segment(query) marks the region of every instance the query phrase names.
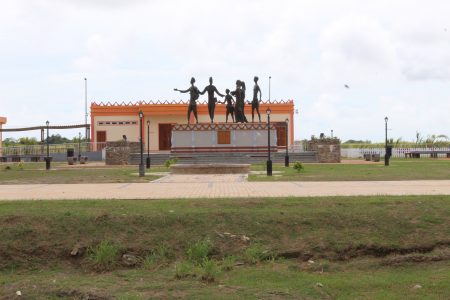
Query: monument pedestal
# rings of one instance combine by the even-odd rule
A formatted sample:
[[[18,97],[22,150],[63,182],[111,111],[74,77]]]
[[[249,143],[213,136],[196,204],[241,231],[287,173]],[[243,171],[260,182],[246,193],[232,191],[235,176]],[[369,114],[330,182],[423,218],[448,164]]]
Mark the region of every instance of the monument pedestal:
[[[187,153],[200,152],[204,153],[213,152],[268,152],[268,135],[270,131],[270,139],[271,151],[277,152],[277,138],[276,127],[271,124],[268,130],[268,123],[200,123],[198,124],[177,124],[172,126],[171,149],[171,153]]]

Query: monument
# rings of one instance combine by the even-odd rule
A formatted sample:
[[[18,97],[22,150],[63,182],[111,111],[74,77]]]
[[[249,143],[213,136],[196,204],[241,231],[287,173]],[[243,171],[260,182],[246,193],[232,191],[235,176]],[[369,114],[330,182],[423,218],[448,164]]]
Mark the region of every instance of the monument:
[[[196,123],[198,123],[197,106],[196,100],[199,98],[200,92],[198,88],[194,85],[195,81],[195,77],[192,77],[190,83],[191,83],[191,87],[185,90],[180,90],[176,88],[174,90],[182,93],[186,93],[189,92],[190,96],[187,115],[188,125],[190,122],[190,115],[192,111],[196,120]]]
[[[208,94],[208,111],[211,122],[212,123],[214,122],[214,118],[215,104],[217,102],[217,98],[213,97],[216,92],[220,97],[224,97],[217,89],[213,84],[213,79],[211,76],[209,79],[209,85],[205,87],[203,91],[199,94],[203,95],[206,91]]]
[[[259,78],[256,76],[255,75],[254,80],[255,83],[253,91],[252,110],[252,122],[254,122],[254,113],[255,109],[258,115],[259,121],[260,122],[261,122],[261,118],[259,110],[259,102],[261,100],[262,95],[261,90],[257,82]],[[258,91],[259,93],[259,101],[258,100]]]

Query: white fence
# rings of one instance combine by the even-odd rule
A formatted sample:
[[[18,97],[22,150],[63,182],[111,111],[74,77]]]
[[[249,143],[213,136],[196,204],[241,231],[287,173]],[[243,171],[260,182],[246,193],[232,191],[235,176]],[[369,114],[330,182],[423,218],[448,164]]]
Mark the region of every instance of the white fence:
[[[380,156],[385,156],[385,148],[341,148],[341,156],[347,158],[362,158],[364,154],[380,154]],[[392,157],[400,157],[405,158],[405,153],[413,151],[450,151],[450,147],[445,148],[392,148]],[[438,154],[438,156],[446,157],[446,154]],[[431,155],[423,154],[421,156],[428,157]]]

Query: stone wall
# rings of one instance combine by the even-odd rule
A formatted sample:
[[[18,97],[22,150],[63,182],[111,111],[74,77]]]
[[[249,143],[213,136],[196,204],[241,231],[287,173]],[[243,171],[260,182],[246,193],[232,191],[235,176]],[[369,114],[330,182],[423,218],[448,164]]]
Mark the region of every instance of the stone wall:
[[[323,138],[321,139],[313,139],[307,142],[307,150],[312,151],[316,151],[317,155],[318,161],[324,163],[341,163],[341,143],[339,139],[335,138]]]
[[[132,142],[120,141],[118,142],[107,142],[106,147],[106,165],[125,165],[130,164],[131,153],[140,153],[140,142]]]

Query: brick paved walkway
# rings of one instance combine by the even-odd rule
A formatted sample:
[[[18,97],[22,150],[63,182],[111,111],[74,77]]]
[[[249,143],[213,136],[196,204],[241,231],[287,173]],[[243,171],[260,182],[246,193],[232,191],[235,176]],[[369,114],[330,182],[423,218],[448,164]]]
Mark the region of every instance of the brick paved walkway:
[[[249,182],[245,181],[245,175],[171,175],[149,183],[119,183],[97,184],[56,184],[52,185],[46,184],[20,185],[0,185],[0,200],[78,199],[146,199],[193,198],[279,197],[298,196],[341,196],[364,195],[435,195],[439,194],[450,195],[450,180],[402,181],[357,181],[335,182]]]

